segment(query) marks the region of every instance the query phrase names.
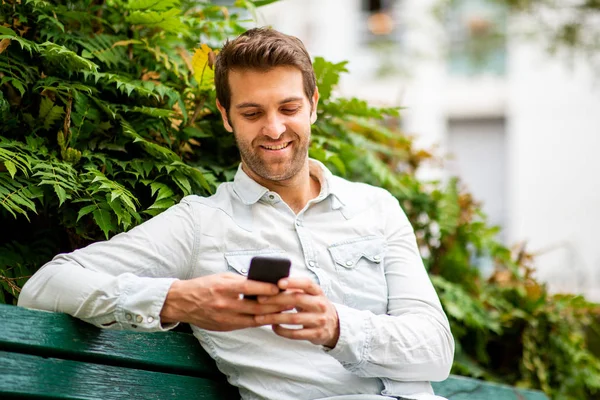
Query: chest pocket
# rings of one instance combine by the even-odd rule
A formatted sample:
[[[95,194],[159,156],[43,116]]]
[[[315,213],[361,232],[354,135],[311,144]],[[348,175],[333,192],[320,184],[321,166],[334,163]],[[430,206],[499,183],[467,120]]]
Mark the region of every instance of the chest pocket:
[[[338,281],[343,286],[344,294],[344,304],[350,307],[363,310],[369,310],[377,314],[385,314],[387,310],[387,284],[385,279],[384,268],[386,244],[383,237],[375,236],[366,236],[348,240],[331,245],[328,249],[335,263]]]
[[[247,276],[252,258],[256,256],[269,257],[282,257],[285,253],[285,251],[277,249],[265,249],[261,250],[242,250],[226,252],[224,255],[227,262],[228,271],[240,274],[241,275]]]

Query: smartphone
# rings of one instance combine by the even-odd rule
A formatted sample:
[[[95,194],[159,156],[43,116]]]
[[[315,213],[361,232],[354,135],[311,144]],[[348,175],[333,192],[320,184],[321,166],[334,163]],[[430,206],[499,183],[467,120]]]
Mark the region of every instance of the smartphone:
[[[288,259],[257,256],[251,259],[248,275],[248,279],[265,282],[276,284],[281,279],[289,276],[291,261]],[[258,296],[254,295],[245,295],[244,299],[256,300]]]

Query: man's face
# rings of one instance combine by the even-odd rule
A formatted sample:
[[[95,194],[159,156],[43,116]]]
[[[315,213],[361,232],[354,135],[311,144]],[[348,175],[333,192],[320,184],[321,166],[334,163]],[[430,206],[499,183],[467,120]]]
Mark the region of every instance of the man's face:
[[[276,182],[286,181],[298,174],[307,163],[308,149],[310,142],[311,123],[316,120],[316,107],[319,93],[315,91],[312,107],[304,92],[303,79],[300,70],[293,67],[277,67],[267,72],[253,70],[231,71],[229,75],[229,83],[231,94],[229,117],[224,109],[217,103],[227,130],[234,133],[241,156],[243,166],[247,174],[257,181],[265,180]]]

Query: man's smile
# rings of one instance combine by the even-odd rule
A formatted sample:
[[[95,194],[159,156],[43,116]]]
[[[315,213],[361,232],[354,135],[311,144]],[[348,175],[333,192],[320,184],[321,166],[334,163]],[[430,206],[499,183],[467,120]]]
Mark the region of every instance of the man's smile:
[[[261,144],[260,147],[265,150],[272,151],[280,151],[287,148],[292,142],[288,142],[276,144]]]

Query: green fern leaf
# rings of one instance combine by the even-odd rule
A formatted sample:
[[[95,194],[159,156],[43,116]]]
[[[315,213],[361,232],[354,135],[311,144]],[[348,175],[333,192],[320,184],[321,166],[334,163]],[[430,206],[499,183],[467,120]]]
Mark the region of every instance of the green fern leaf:
[[[440,230],[443,234],[452,235],[455,233],[459,223],[460,214],[461,212],[458,199],[459,195],[458,184],[457,178],[452,178],[448,183],[446,190],[444,192],[439,204],[439,214],[438,221]]]
[[[155,143],[149,141],[145,139],[135,131],[131,125],[124,121],[120,124],[122,125],[123,131],[129,137],[134,139],[133,143],[140,143],[146,151],[150,154],[155,157],[164,159],[172,161],[180,161],[179,156],[167,148],[159,145]]]
[[[10,173],[12,179],[13,177],[13,180],[17,171],[15,164],[11,161],[4,161],[4,165],[8,172]]]
[[[187,32],[187,27],[181,20],[179,14],[182,12],[178,9],[173,8],[163,12],[147,11],[135,11],[131,13],[131,15],[126,18],[127,22],[136,25],[140,25],[152,28],[160,28],[167,32],[176,32],[183,33]]]
[[[97,72],[98,66],[94,63],[78,55],[74,52],[63,46],[50,42],[43,42],[39,47],[41,55],[50,61],[58,65],[61,65],[71,73],[75,71],[80,71]]]
[[[61,118],[64,113],[63,107],[57,106],[47,97],[43,97],[40,104],[39,117],[42,122],[44,129],[49,130],[53,126],[55,122]]]
[[[180,2],[179,0],[131,0],[124,6],[131,10],[142,10],[163,11],[167,10],[171,8],[179,6]]]
[[[17,35],[13,33],[14,34],[0,34],[0,40],[4,39],[8,39],[18,42],[21,47],[21,49],[29,51],[30,55],[34,52],[36,52],[36,53],[40,51],[39,47],[36,43],[23,38]]]
[[[9,163],[17,169],[21,171],[27,178],[31,170],[31,162],[32,158],[18,147],[16,146],[15,142],[4,141],[0,141],[0,160],[4,161],[4,163]],[[10,148],[17,150],[19,153],[7,149]],[[6,166],[7,170],[11,170],[12,166]],[[11,174],[14,179],[14,174],[11,173]]]
[[[126,111],[134,112],[143,114],[159,118],[170,118],[174,116],[174,112],[170,110],[166,109],[157,108],[141,106],[141,107],[138,106],[126,109]]]
[[[6,173],[0,173],[0,206],[4,208],[16,218],[18,213],[24,216],[29,220],[27,209],[35,213],[37,213],[35,204],[32,199],[40,197],[40,191],[33,191],[28,188],[28,182],[22,179],[9,178]]]
[[[125,47],[119,46],[115,46],[115,37],[111,35],[98,34],[92,37],[76,37],[73,39],[75,43],[79,44],[83,49],[81,56],[87,59],[92,59],[94,58],[110,67],[129,64],[130,60],[128,59]],[[121,41],[117,41],[116,43],[123,42]]]
[[[66,191],[59,185],[56,184],[52,187],[54,187],[54,190],[57,195],[59,199],[59,208],[65,202],[68,197]]]

